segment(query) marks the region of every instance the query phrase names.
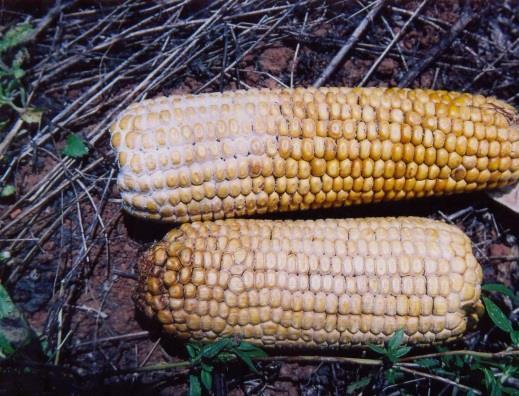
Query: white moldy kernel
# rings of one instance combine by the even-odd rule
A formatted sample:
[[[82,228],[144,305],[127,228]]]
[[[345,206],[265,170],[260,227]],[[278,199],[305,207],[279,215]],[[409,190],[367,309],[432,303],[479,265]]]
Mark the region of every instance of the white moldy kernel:
[[[430,343],[458,337],[482,312],[480,298],[482,275],[481,268],[472,254],[470,244],[462,232],[453,226],[429,219],[403,217],[399,218],[332,219],[284,221],[258,220],[221,220],[183,225],[166,236],[165,240],[154,245],[139,263],[140,280],[138,294],[139,305],[150,316],[156,316],[166,332],[203,341],[209,341],[222,335],[240,335],[248,341],[264,346],[297,346],[313,348],[339,347],[385,341],[400,328],[404,329],[407,343]],[[420,257],[403,250],[399,253],[381,247],[391,242],[398,242],[401,246],[422,245]],[[437,245],[457,251],[451,262],[428,251],[437,249]]]

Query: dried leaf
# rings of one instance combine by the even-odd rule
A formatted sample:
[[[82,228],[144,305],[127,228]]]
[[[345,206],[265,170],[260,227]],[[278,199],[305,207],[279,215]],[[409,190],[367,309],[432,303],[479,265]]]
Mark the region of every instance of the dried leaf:
[[[42,111],[35,109],[30,108],[20,113],[20,118],[21,116],[22,120],[29,124],[39,124],[41,121],[43,113]]]
[[[489,192],[488,195],[495,201],[507,207],[519,215],[519,183],[508,187],[493,191]]]
[[[2,250],[4,251],[0,251],[0,263],[2,263],[8,261],[11,257],[11,255],[9,251],[7,250]]]
[[[2,188],[0,190],[0,196],[1,198],[5,198],[13,196],[16,192],[16,190],[15,186],[11,184],[7,184]]]

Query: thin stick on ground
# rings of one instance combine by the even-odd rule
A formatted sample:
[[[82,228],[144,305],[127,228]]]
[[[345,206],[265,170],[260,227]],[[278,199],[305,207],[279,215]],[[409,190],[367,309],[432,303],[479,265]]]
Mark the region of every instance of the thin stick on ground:
[[[474,11],[469,7],[465,7],[462,12],[462,15],[452,27],[448,34],[435,46],[430,50],[424,58],[416,62],[404,75],[400,80],[398,84],[399,87],[407,87],[436,59],[445,51],[465,28],[468,24],[480,17],[480,13]]]
[[[316,81],[314,82],[313,87],[320,87],[327,82],[330,77],[344,60],[344,58],[364,33],[367,27],[374,19],[384,5],[386,0],[380,0],[375,4],[373,5],[371,10],[357,27],[344,45],[333,58],[329,64]]]
[[[267,31],[260,36],[257,40],[230,64],[223,71],[227,72],[234,67],[239,64],[242,59],[262,42],[265,37],[266,37],[284,21],[293,11],[297,5],[296,3],[282,15]],[[207,87],[211,85],[220,76],[217,74],[195,91],[198,93],[202,91]]]
[[[411,16],[405,23],[398,33],[394,37],[381,54],[376,60],[368,71],[364,76],[361,81],[358,85],[363,86],[368,80],[388,53],[398,41],[407,30],[410,25],[419,14],[428,2],[430,0],[423,0]]]
[[[462,389],[467,392],[471,392],[474,394],[479,395],[483,394],[478,390],[451,380],[447,378],[439,376],[412,369],[406,367],[398,366],[399,370],[407,373],[424,377],[428,378],[445,383],[457,388]]]
[[[0,158],[2,158],[2,156],[21,129],[23,125],[23,121],[20,117],[18,119],[8,132],[0,143]]]

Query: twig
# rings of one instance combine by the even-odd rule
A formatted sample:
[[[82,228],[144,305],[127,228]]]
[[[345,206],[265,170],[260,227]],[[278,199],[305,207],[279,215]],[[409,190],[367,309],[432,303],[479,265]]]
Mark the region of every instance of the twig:
[[[309,362],[332,363],[349,363],[372,366],[379,366],[383,364],[383,361],[379,359],[355,358],[353,357],[337,357],[315,356],[267,356],[269,357],[256,358],[253,360],[258,361],[263,361],[268,362],[272,361],[295,362]]]
[[[228,41],[229,29],[227,23],[224,23],[224,46],[222,60],[220,83],[219,91],[223,93],[224,87],[224,82],[225,70],[227,62],[228,50]]]
[[[124,374],[142,372],[151,372],[156,371],[169,370],[179,368],[187,368],[192,366],[191,362],[187,361],[178,361],[180,362],[166,363],[162,363],[134,368],[125,369],[119,370],[114,370],[103,374],[105,377],[122,375]]]
[[[478,390],[451,380],[446,378],[416,370],[400,366],[401,365],[396,365],[399,370],[415,375],[417,375],[428,378],[443,382],[466,391],[470,391],[475,394],[479,395],[482,393]]]
[[[159,344],[161,340],[161,338],[158,338],[143,360],[141,364],[139,364],[139,367],[144,367],[149,360],[152,355],[156,349]]]
[[[0,158],[2,158],[3,154],[7,149],[11,142],[16,136],[20,130],[23,124],[23,120],[20,118],[18,118],[14,125],[11,128],[0,143]]]
[[[405,362],[412,361],[420,359],[437,357],[457,355],[475,356],[488,359],[493,358],[500,358],[508,356],[519,356],[519,349],[513,350],[506,350],[494,353],[490,352],[483,352],[467,350],[460,350],[440,352],[414,356],[404,357],[400,359],[400,362]]]
[[[452,27],[448,34],[436,45],[430,50],[424,58],[416,62],[405,74],[400,80],[398,84],[399,87],[407,87],[441,54],[445,51],[467,25],[474,20],[478,18],[482,14],[479,12],[474,12],[469,6],[463,9],[461,17],[458,20]]]
[[[292,62],[290,76],[290,85],[289,83],[290,88],[293,88],[294,77],[294,73],[297,63],[297,59],[300,48],[301,43],[298,40],[294,54],[294,56]],[[305,15],[301,29],[301,34],[304,32],[308,18],[308,11],[306,11]]]
[[[26,44],[36,39],[49,24],[62,12],[67,8],[72,6],[76,4],[79,0],[75,0],[68,3],[62,5],[60,0],[56,0],[55,4],[49,11],[38,23],[36,27],[30,35],[23,40],[18,43],[18,46]]]
[[[380,359],[374,359],[334,356],[330,357],[324,356],[277,356],[257,357],[252,359],[257,362],[270,362],[274,361],[291,362],[309,362],[330,363],[347,363],[371,366],[384,366],[384,361]],[[455,354],[462,355],[473,355],[477,352],[478,356],[486,358],[510,356],[519,354],[519,350],[511,351],[503,351],[496,353],[487,353],[464,350],[456,351],[444,352],[432,354],[418,355],[401,359],[395,366],[404,371],[411,370],[415,374],[423,374],[420,372],[415,372],[408,368],[406,361],[412,361],[422,359],[428,357],[433,357],[451,355]],[[132,372],[153,371],[168,370],[181,367],[191,367],[190,361],[180,361],[182,362],[163,363],[123,370],[114,371],[106,374],[111,376],[124,374]],[[434,379],[442,378],[440,377]]]
[[[371,75],[377,68],[387,54],[398,41],[401,37],[407,30],[408,27],[418,15],[425,6],[429,0],[423,0],[419,6],[416,9],[409,19],[408,19],[400,30],[393,38],[365,75],[361,81],[358,85],[363,86],[367,81]]]
[[[397,51],[399,55],[402,62],[402,64],[406,70],[408,70],[408,66],[402,50],[401,46],[399,42],[395,43],[396,51]],[[386,18],[382,15],[381,19],[384,24],[389,32],[394,39],[395,35],[395,34],[389,23]]]
[[[149,331],[142,331],[138,332],[108,337],[98,339],[94,341],[87,341],[76,345],[72,345],[69,349],[78,349],[91,346],[95,344],[108,343],[119,341],[125,341],[135,339],[144,338],[149,336]]]
[[[259,43],[263,41],[269,34],[281,24],[295,8],[298,4],[294,4],[278,20],[263,34],[248,48],[229,65],[224,69],[225,73],[234,67],[250,52],[259,45]],[[213,83],[218,77],[218,75],[216,75],[196,90],[197,93],[200,92]]]
[[[335,71],[342,62],[347,54],[363,34],[370,22],[372,22],[376,15],[377,15],[384,5],[386,0],[379,0],[357,27],[344,45],[334,57],[326,68],[314,83],[313,86],[317,88],[323,85]]]
[[[512,261],[517,261],[519,260],[519,256],[489,256],[488,259],[491,260],[495,260]]]
[[[519,38],[517,38],[506,50],[501,52],[501,54],[494,59],[489,65],[485,66],[483,70],[474,77],[472,81],[464,86],[463,89],[466,90],[468,89],[484,75],[490,71],[495,70],[495,65],[501,61],[507,54],[513,53],[514,49],[514,48],[519,42]]]

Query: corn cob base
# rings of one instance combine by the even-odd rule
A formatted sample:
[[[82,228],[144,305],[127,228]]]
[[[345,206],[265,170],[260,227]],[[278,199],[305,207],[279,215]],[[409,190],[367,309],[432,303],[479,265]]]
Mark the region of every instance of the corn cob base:
[[[482,313],[483,308],[479,298],[482,269],[472,254],[470,240],[456,227],[428,219],[406,217],[341,220],[272,221],[268,220],[232,220],[185,224],[169,233],[143,256],[138,266],[140,281],[136,296],[137,305],[148,317],[160,320],[164,331],[182,338],[209,341],[225,336],[239,335],[248,341],[264,346],[280,346],[312,348],[337,348],[387,340],[399,328],[405,329],[405,342],[421,344],[448,341],[459,337]]]
[[[391,88],[335,88],[299,89],[257,90],[165,97],[146,101],[130,106],[111,127],[112,144],[117,152],[120,169],[118,183],[126,210],[139,217],[175,222],[210,220],[261,213],[347,205],[436,195],[498,187],[519,179],[519,127],[517,110],[494,98],[453,92]]]

